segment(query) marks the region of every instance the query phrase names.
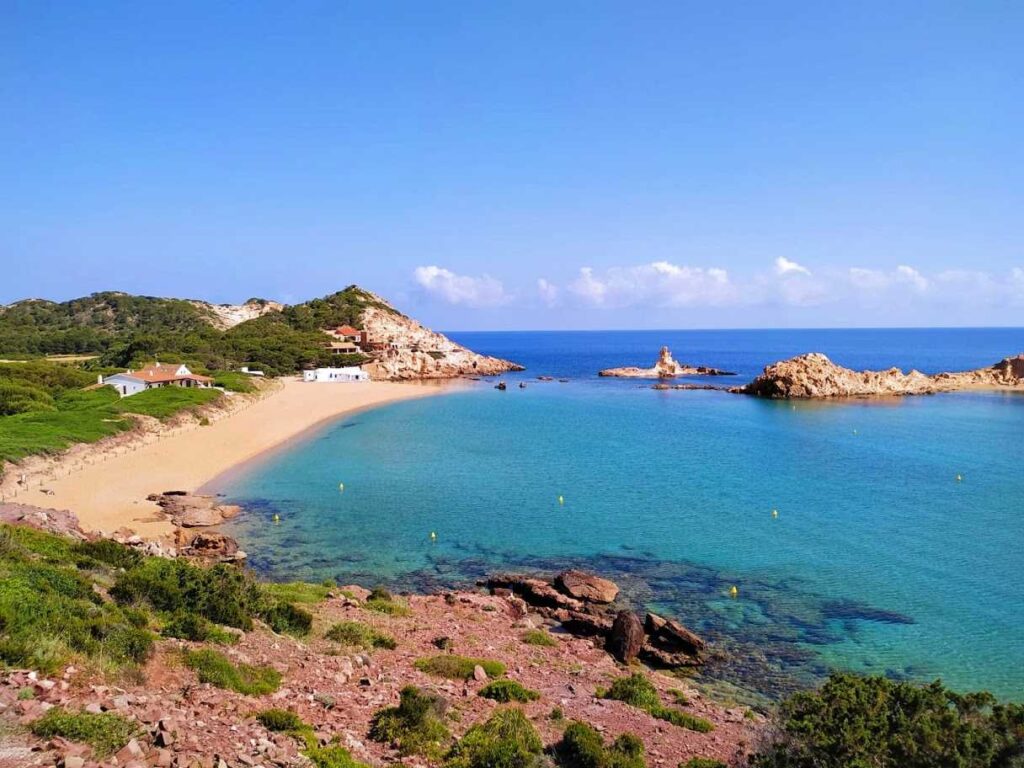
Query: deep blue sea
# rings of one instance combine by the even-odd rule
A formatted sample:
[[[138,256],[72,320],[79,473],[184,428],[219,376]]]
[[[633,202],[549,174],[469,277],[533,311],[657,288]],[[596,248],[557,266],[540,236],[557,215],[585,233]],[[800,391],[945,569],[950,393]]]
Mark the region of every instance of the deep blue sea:
[[[914,367],[926,372],[980,367],[1024,350],[1024,329],[956,330],[858,330],[456,333],[451,336],[475,350],[516,360],[529,367],[502,393],[483,381],[439,397],[403,402],[339,420],[219,481],[215,487],[249,510],[227,528],[250,554],[253,566],[276,579],[333,579],[420,589],[464,584],[501,568],[552,570],[575,563],[617,579],[634,605],[669,613],[713,639],[725,657],[704,670],[703,678],[775,696],[813,682],[834,667],[920,680],[940,677],[958,689],[985,688],[1024,701],[1024,395],[964,393],[883,401],[771,402],[715,391],[655,391],[632,380],[598,379],[596,371],[611,366],[652,364],[664,343],[683,361],[736,371],[737,376],[700,383],[742,384],[773,360],[817,350],[852,368]],[[538,382],[538,374],[569,381]]]

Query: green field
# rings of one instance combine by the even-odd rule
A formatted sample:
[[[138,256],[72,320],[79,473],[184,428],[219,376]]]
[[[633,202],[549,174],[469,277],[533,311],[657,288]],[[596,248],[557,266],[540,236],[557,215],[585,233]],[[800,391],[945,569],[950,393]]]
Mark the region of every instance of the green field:
[[[110,387],[87,391],[71,390],[54,397],[52,409],[30,411],[0,418],[0,462],[16,461],[31,455],[57,453],[79,442],[90,443],[131,428],[133,422],[126,414],[138,414],[164,419],[186,410],[193,410],[213,402],[222,395],[218,390],[187,389],[176,387],[161,387],[122,400]]]

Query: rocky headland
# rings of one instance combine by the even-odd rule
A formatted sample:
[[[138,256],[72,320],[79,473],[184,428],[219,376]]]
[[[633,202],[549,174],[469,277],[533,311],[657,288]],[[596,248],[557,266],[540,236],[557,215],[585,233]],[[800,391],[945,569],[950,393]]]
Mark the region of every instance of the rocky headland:
[[[485,376],[523,370],[523,366],[514,362],[476,353],[458,344],[442,334],[430,330],[417,321],[400,313],[381,297],[366,291],[371,300],[363,311],[360,322],[370,339],[382,347],[372,353],[374,359],[363,366],[374,379],[401,380],[452,378],[462,376]]]
[[[654,378],[663,379],[684,376],[696,376],[700,375],[715,376],[730,376],[735,373],[706,366],[694,366],[676,361],[667,346],[663,346],[660,351],[659,358],[651,368],[625,367],[605,369],[599,372],[599,376],[606,377],[631,378]]]
[[[732,392],[773,399],[798,399],[924,395],[963,390],[1015,390],[1024,392],[1024,355],[1006,358],[989,367],[968,371],[943,373],[928,375],[915,370],[905,373],[899,367],[881,371],[858,371],[839,366],[822,353],[810,353],[769,365],[749,384],[731,389]]]

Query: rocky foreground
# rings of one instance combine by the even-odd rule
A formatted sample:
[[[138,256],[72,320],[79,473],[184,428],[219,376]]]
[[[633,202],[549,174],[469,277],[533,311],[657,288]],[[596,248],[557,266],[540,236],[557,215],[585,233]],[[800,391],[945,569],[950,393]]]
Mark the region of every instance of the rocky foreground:
[[[974,389],[981,390],[1016,390],[1024,392],[1024,355],[1006,358],[989,367],[968,371],[928,375],[915,370],[905,373],[897,368],[880,371],[857,371],[839,366],[822,353],[810,353],[772,364],[750,383],[729,391],[773,399],[799,399],[923,395]]]
[[[730,376],[736,374],[707,366],[694,366],[676,361],[667,346],[663,346],[660,351],[659,358],[651,368],[629,367],[612,368],[601,370],[598,376],[607,377],[632,378],[653,378],[662,379],[689,376],[705,375],[712,376]]]
[[[576,720],[592,725],[608,741],[624,733],[634,734],[644,744],[647,767],[674,768],[697,756],[739,765],[764,734],[765,719],[743,707],[726,707],[707,698],[684,678],[647,670],[635,663],[637,657],[670,664],[698,664],[707,650],[704,642],[677,623],[649,613],[644,621],[617,603],[619,587],[604,578],[570,570],[551,580],[518,575],[495,576],[485,592],[467,591],[382,598],[359,586],[291,585],[313,620],[302,637],[278,633],[259,619],[249,631],[221,628],[231,641],[198,642],[161,636],[141,669],[113,672],[91,659],[64,665],[48,675],[28,668],[0,672],[0,768],[39,766],[142,768],[146,766],[224,768],[335,765],[310,759],[310,744],[335,745],[365,765],[441,765],[441,758],[400,753],[395,744],[370,737],[375,714],[398,703],[400,690],[411,685],[443,702],[446,724],[454,740],[507,705],[481,695],[496,679],[525,687],[531,698],[518,703],[548,749],[559,741],[567,724]],[[50,712],[108,714],[133,731],[105,755],[73,738],[38,735],[40,718]],[[264,693],[248,695],[204,681],[189,659],[192,651],[222,655],[239,669],[273,670],[280,680]],[[71,515],[9,505],[0,519],[86,541]],[[608,696],[609,686],[642,669],[661,705],[639,708]],[[284,709],[309,726],[305,734],[271,729],[260,713]],[[335,634],[339,626],[356,627],[387,643],[354,643]],[[441,659],[441,667],[468,662],[468,671],[451,674],[428,664]]]

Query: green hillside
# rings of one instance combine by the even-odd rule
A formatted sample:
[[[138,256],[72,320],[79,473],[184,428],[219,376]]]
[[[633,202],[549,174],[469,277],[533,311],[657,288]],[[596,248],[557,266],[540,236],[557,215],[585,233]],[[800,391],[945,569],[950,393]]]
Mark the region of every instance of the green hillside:
[[[344,290],[250,320],[226,330],[217,329],[213,312],[186,300],[137,296],[113,292],[98,293],[61,303],[35,299],[22,301],[0,308],[0,356],[14,357],[96,353],[99,366],[124,367],[155,358],[185,361],[209,370],[234,368],[247,363],[273,374],[291,373],[308,365],[328,362],[357,363],[363,359],[356,357],[340,360],[324,350],[322,328],[344,324],[360,327],[363,310],[370,305],[394,312],[388,305],[355,285]]]

